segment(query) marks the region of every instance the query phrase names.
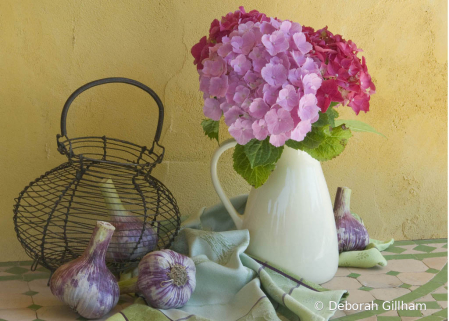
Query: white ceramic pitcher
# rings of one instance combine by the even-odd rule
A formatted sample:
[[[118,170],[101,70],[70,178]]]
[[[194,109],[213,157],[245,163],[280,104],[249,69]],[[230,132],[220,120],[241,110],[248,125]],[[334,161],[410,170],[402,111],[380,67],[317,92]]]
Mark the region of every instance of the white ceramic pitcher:
[[[252,188],[249,195],[244,215],[239,215],[225,194],[217,176],[217,162],[222,153],[228,149],[233,148],[237,143],[233,138],[222,143],[213,156],[211,164],[211,172],[213,184],[217,193],[233,220],[238,229],[248,229],[250,234],[250,244],[246,253],[272,263],[307,280],[320,284],[328,281],[333,278],[337,270],[339,256],[337,235],[331,200],[327,186],[320,163],[305,152],[293,149],[285,146],[281,157],[266,183],[257,189]]]

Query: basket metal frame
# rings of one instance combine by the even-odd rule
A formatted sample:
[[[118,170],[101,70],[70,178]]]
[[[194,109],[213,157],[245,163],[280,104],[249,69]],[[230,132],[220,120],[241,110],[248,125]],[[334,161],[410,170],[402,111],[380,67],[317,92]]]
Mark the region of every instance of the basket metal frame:
[[[164,108],[160,99],[154,91],[140,82],[128,78],[114,77],[96,80],[82,86],[71,94],[64,105],[61,116],[61,134],[56,135],[58,152],[67,157],[68,161],[45,173],[25,187],[16,200],[13,217],[16,234],[26,253],[34,260],[31,269],[35,270],[39,264],[53,272],[58,266],[79,256],[82,252],[80,247],[74,247],[70,243],[87,244],[94,225],[79,221],[75,224],[71,219],[79,218],[75,212],[81,208],[83,220],[88,220],[89,210],[85,210],[87,204],[92,206],[92,217],[108,215],[105,206],[98,194],[98,180],[109,175],[114,175],[122,192],[126,195],[125,202],[136,208],[131,214],[143,217],[141,234],[134,246],[132,254],[138,249],[146,228],[150,226],[158,231],[157,249],[169,247],[178,233],[180,226],[180,214],[176,201],[170,191],[158,180],[151,175],[152,169],[162,161],[166,149],[159,143],[162,130],[164,115]],[[147,92],[157,104],[159,113],[156,132],[151,147],[141,146],[124,140],[102,136],[90,136],[71,138],[67,135],[66,122],[70,104],[83,92],[93,87],[109,83],[122,83],[135,86]],[[139,257],[125,262],[108,262],[109,269],[116,274],[136,267],[143,254]],[[80,232],[78,239],[66,236],[73,230]],[[34,229],[42,232],[41,238],[32,234],[28,229]],[[52,258],[53,252],[60,254],[58,259]],[[63,230],[59,233],[52,231],[56,228]],[[53,220],[62,221],[56,225]]]

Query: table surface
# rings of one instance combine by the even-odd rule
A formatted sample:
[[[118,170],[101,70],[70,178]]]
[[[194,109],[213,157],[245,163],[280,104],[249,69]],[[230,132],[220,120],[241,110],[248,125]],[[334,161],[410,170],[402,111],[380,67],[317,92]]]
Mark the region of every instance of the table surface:
[[[369,310],[363,311],[363,307],[357,310],[337,311],[333,319],[351,321],[355,320],[404,321],[423,320],[430,321],[447,319],[448,286],[447,281],[447,239],[435,239],[433,240],[399,241],[383,253],[388,262],[387,266],[368,269],[350,268],[339,268],[335,277],[323,286],[330,289],[345,289],[349,291],[348,303],[369,303],[374,301],[379,306],[379,310]],[[39,268],[33,272],[29,270],[31,262],[0,262],[0,321],[51,321],[86,320],[78,315],[53,296],[47,286],[47,282],[50,274],[45,268]],[[417,302],[426,304],[426,311],[392,309],[388,311],[382,310],[383,302],[394,300],[406,303]],[[133,299],[129,294],[120,297],[118,305],[106,316],[100,320],[104,320],[132,303]],[[387,309],[392,305],[386,304]]]

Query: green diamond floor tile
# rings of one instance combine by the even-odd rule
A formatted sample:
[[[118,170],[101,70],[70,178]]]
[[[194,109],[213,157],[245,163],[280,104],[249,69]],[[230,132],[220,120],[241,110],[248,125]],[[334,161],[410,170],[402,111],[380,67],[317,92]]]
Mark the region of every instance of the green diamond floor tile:
[[[435,301],[428,301],[426,302],[416,302],[418,305],[418,303],[421,304],[425,304],[426,308],[426,310],[431,309],[441,309],[441,308],[437,302]]]
[[[389,248],[385,250],[385,252],[389,252],[398,254],[402,253],[406,251],[406,249],[399,247],[394,246],[390,246]]]
[[[423,244],[440,243],[447,243],[447,239],[429,239],[425,240],[414,240],[415,243],[419,244]]]
[[[352,274],[347,275],[347,277],[356,278],[362,275],[360,274],[354,273],[350,273]]]
[[[435,274],[439,272],[439,270],[431,268],[427,270],[424,272]]]
[[[38,309],[42,308],[42,306],[34,304],[27,307],[28,308],[35,311],[40,310]]]
[[[401,246],[408,245],[412,245],[417,244],[413,241],[403,240],[399,241],[394,241],[394,246]]]
[[[385,274],[395,276],[399,274],[400,274],[400,272],[394,271],[390,271]]]
[[[28,291],[22,294],[29,296],[32,296],[36,294],[38,294],[38,292],[32,291]]]
[[[446,293],[433,293],[431,294],[433,298],[437,301],[447,301],[448,299],[448,294]]]
[[[373,290],[373,288],[364,286],[363,286],[360,288],[358,289],[364,291],[369,291]]]
[[[81,321],[85,321],[90,320],[85,318],[81,316],[76,319],[77,320]]]
[[[18,280],[22,279],[21,275],[13,275],[9,276],[0,276],[0,281],[7,281],[14,280]]]
[[[50,271],[46,268],[44,267],[40,267],[35,270],[37,271],[44,272],[48,272]]]
[[[420,321],[440,321],[444,320],[443,318],[438,316],[431,315],[420,319],[418,320]]]
[[[437,310],[441,309],[440,305],[437,302],[433,301],[428,301],[426,302],[415,302],[416,304],[420,303],[418,304],[425,304],[426,306],[426,310],[433,309],[439,309]]]
[[[6,270],[5,272],[12,274],[20,275],[25,273],[30,270],[29,269],[21,267],[20,267],[14,266],[16,267],[12,267]]]
[[[446,308],[442,310],[433,314],[433,315],[443,317],[447,319],[448,315],[448,308]]]
[[[413,250],[418,251],[429,253],[436,249],[435,247],[428,246],[424,245],[420,245],[414,248],[413,249]]]
[[[446,245],[442,246],[442,248],[448,248],[448,244],[444,244]]]
[[[22,261],[18,262],[19,266],[31,266],[33,263],[33,261]]]
[[[0,267],[12,266],[16,266],[17,264],[17,262],[0,262]]]
[[[31,321],[44,321],[46,320],[38,319],[34,319],[34,320]]]
[[[412,285],[404,283],[405,284],[403,284],[399,287],[404,288],[408,289],[412,287]]]
[[[422,315],[421,311],[417,310],[398,310],[398,315],[402,317],[421,317]]]
[[[22,276],[24,281],[30,282],[31,281],[39,279],[48,279],[50,277],[50,273],[39,273],[35,274],[26,274]]]
[[[392,316],[377,316],[377,321],[401,321],[401,318],[400,317]]]
[[[0,319],[0,321],[6,321],[8,320],[2,319]]]

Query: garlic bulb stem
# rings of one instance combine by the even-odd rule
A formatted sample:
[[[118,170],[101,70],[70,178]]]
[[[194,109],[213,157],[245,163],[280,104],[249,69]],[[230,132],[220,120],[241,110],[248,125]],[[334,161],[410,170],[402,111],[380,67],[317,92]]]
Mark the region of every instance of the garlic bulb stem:
[[[96,226],[93,232],[91,239],[87,248],[86,248],[84,253],[86,257],[92,258],[99,261],[104,261],[108,246],[115,229],[113,225],[109,223],[101,221],[98,221]]]
[[[350,207],[351,189],[350,189],[346,187],[338,187],[334,204],[334,214],[336,218],[342,218],[345,214],[349,213],[350,215]]]
[[[107,178],[109,179],[103,179],[100,184],[100,189],[103,196],[105,200],[106,206],[109,210],[114,211],[115,216],[116,215],[124,215],[126,210],[122,203],[115,186],[111,178]]]

